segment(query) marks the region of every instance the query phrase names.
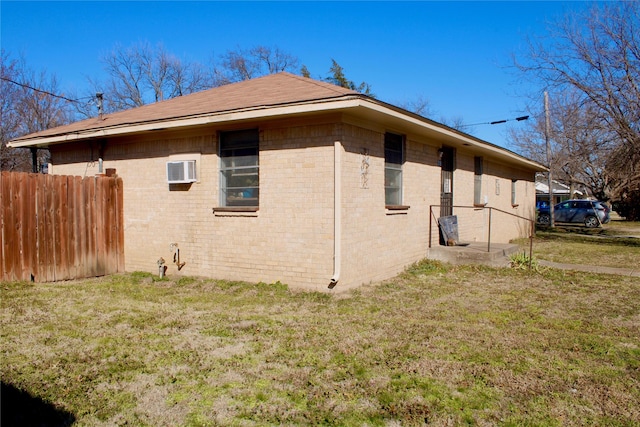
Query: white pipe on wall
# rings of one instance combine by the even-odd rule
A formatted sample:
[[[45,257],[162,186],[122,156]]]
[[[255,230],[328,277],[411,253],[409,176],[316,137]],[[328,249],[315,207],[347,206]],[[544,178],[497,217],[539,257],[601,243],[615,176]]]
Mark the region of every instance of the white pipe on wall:
[[[341,269],[341,231],[342,227],[341,218],[341,176],[342,166],[341,168],[343,146],[340,141],[335,141],[334,144],[334,240],[333,275],[330,283],[329,288],[334,288],[340,279]]]

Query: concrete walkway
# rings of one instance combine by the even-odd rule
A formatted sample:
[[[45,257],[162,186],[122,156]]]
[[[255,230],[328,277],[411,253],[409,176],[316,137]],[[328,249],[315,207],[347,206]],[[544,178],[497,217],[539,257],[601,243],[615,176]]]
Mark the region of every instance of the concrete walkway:
[[[538,265],[554,268],[568,270],[591,272],[596,273],[621,275],[635,277],[640,277],[640,267],[634,269],[630,268],[618,268],[602,266],[570,264],[559,263],[542,260],[538,260]]]

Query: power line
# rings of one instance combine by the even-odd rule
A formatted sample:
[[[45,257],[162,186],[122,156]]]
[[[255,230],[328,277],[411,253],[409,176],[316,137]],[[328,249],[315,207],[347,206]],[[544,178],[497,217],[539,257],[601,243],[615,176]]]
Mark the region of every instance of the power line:
[[[466,127],[480,125],[486,125],[484,124],[493,125],[498,124],[505,123],[509,121],[519,121],[528,120],[529,116],[527,115],[523,116],[517,117],[513,119],[506,119],[489,122],[476,123],[472,124],[468,124],[459,126],[460,127]]]
[[[68,98],[64,96],[55,94],[50,92],[33,87],[27,84],[21,83],[5,77],[0,77],[0,79],[12,83],[21,87],[25,88],[48,95],[53,97],[58,98],[65,100],[69,102],[77,103],[81,103],[81,101]]]

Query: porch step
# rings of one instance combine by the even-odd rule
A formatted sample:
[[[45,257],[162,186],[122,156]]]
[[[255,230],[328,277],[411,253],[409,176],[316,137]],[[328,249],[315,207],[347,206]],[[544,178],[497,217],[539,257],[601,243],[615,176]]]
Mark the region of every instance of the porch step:
[[[508,266],[509,262],[509,256],[519,251],[520,247],[514,244],[492,243],[489,252],[487,242],[474,242],[464,246],[436,246],[429,249],[427,253],[427,258],[449,263],[454,264],[480,264],[501,267]]]

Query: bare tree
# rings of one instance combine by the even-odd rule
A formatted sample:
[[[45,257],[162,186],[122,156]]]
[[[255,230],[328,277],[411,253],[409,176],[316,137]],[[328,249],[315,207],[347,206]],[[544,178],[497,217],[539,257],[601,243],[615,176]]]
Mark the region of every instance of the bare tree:
[[[104,93],[104,111],[109,112],[127,109],[191,93],[212,87],[213,82],[202,65],[185,61],[180,59],[166,51],[162,44],[154,47],[147,42],[143,42],[126,48],[118,45],[109,53],[102,58],[104,68],[108,75],[108,80],[104,83],[92,80],[88,81],[92,89],[88,96],[92,96],[98,93]],[[79,111],[80,114],[88,117],[96,115],[97,110],[84,108]]]
[[[195,62],[191,63],[187,63],[174,58],[168,74],[168,78],[172,92],[168,95],[171,98],[177,97],[207,89],[212,87],[212,81],[206,69],[199,63]]]
[[[587,12],[569,15],[549,28],[549,39],[538,39],[530,42],[528,53],[515,63],[519,70],[546,89],[553,91],[557,95],[573,90],[577,98],[572,104],[584,118],[584,127],[564,125],[554,133],[554,137],[569,158],[573,157],[584,162],[586,156],[579,151],[589,147],[588,139],[597,135],[599,149],[592,152],[592,160],[598,165],[592,167],[590,181],[602,186],[601,195],[616,202],[640,204],[640,179],[636,165],[640,164],[640,2],[614,2],[616,3],[593,4]],[[578,134],[570,134],[571,128],[582,136],[579,146],[572,146],[566,142],[575,140]],[[576,164],[576,159],[569,159],[568,164]]]
[[[102,61],[109,78],[105,83],[90,80],[91,91],[85,96],[93,96],[97,93],[104,93],[104,112],[111,112],[137,107],[145,104],[192,93],[213,87],[282,71],[297,72],[298,62],[297,58],[276,48],[257,46],[247,50],[241,49],[227,51],[221,58],[219,66],[212,66],[209,70],[199,63],[185,61],[168,52],[160,45],[153,47],[147,41],[125,48],[118,45],[108,54],[104,56]],[[95,105],[89,107],[80,105],[79,114],[87,117],[96,116]]]
[[[546,45],[542,42],[531,42],[527,61],[518,63],[519,68],[547,86],[560,90],[571,87],[576,89],[598,109],[598,118],[606,122],[611,129],[617,133],[622,143],[638,146],[640,142],[640,52],[640,2],[617,2],[600,5],[593,5],[586,15],[570,15],[564,20],[551,27],[550,36],[554,42],[550,45]]]
[[[23,60],[16,60],[3,50],[1,54],[0,105],[0,169],[5,170],[28,171],[32,170],[32,155],[29,149],[22,149],[10,148],[6,146],[7,142],[14,138],[30,133],[41,131],[71,122],[71,103],[75,101],[66,97],[60,91],[56,78],[44,72],[36,73],[27,68]],[[48,160],[48,150],[37,150],[37,162],[44,165]]]
[[[572,189],[586,189],[594,196],[601,200],[621,200],[626,190],[640,179],[640,169],[636,163],[627,161],[632,157],[627,151],[628,146],[619,143],[618,135],[599,121],[597,107],[586,100],[582,99],[574,92],[557,95],[553,98],[550,107],[551,127],[550,166],[553,176],[570,185]],[[515,149],[526,156],[547,165],[546,142],[544,136],[545,119],[543,111],[537,111],[526,127],[511,130],[510,139]],[[622,157],[620,153],[626,153],[626,157]]]
[[[144,85],[145,71],[143,68],[142,58],[148,51],[144,44],[141,46],[136,46],[124,49],[120,46],[116,46],[111,53],[103,58],[104,67],[110,78],[104,91],[112,109],[116,111],[140,106],[146,103],[144,95]]]
[[[234,50],[230,50],[223,54],[220,59],[220,65],[213,68],[213,77],[214,85],[217,86],[250,79],[261,76],[286,71],[294,73],[298,73],[298,58],[281,50],[276,47],[271,47],[259,45],[248,49],[238,48]]]
[[[419,115],[426,117],[433,115],[430,100],[426,97],[422,95],[418,95],[416,98],[403,102],[398,103],[398,107],[399,106],[404,109]]]
[[[10,58],[3,49],[0,54],[0,78],[0,120],[1,124],[0,129],[0,139],[2,143],[2,154],[5,154],[5,145],[8,140],[20,134],[18,130],[20,124],[18,114],[15,106],[21,94],[21,87],[13,82],[19,80],[20,68],[20,64],[15,60]],[[3,155],[2,159],[4,162],[5,158]],[[2,168],[4,171],[4,163]]]
[[[465,117],[458,115],[447,118],[448,117],[441,117],[440,122],[451,128],[464,132],[468,134],[473,134],[475,131],[475,127],[472,125],[468,125],[464,123],[464,118]]]

